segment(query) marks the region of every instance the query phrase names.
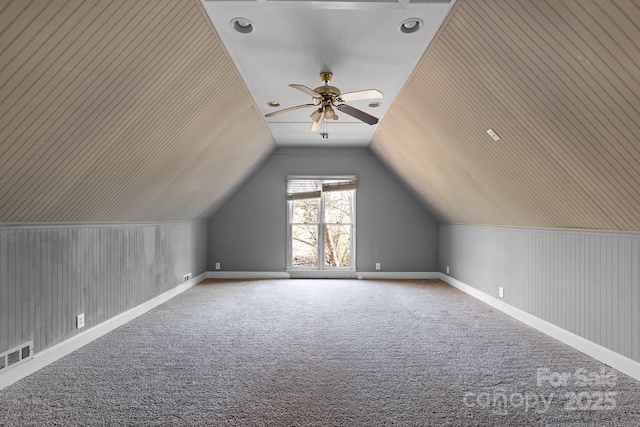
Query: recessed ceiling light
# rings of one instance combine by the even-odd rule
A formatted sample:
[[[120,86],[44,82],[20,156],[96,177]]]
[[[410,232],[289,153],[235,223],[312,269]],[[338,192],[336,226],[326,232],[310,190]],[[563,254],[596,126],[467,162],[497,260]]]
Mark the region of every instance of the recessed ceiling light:
[[[250,33],[254,30],[254,26],[252,22],[245,18],[234,18],[230,23],[233,29],[241,33],[246,34]]]
[[[377,101],[375,101],[368,104],[368,106],[372,108],[376,108],[380,106],[381,104],[381,102]]]
[[[421,29],[424,23],[421,19],[417,18],[410,18],[405,20],[401,23],[399,28],[402,33],[408,34],[416,32]]]
[[[268,106],[273,107],[279,107],[281,104],[277,101],[268,101],[267,104]]]

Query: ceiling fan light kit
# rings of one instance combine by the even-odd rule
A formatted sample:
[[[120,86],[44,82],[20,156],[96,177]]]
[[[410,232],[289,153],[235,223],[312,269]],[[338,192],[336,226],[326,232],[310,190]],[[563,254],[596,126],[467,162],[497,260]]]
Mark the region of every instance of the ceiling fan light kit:
[[[325,118],[331,120],[335,118],[335,112],[331,106],[332,105],[330,105],[325,108]]]
[[[300,91],[312,97],[313,103],[286,108],[278,111],[266,114],[265,117],[272,117],[279,114],[304,108],[313,107],[318,107],[310,116],[312,120],[311,132],[317,132],[321,129],[325,119],[330,120],[337,120],[336,109],[361,121],[370,125],[378,123],[378,118],[356,108],[346,104],[347,102],[374,99],[380,99],[384,96],[380,91],[373,89],[344,93],[342,93],[338,87],[328,85],[334,75],[330,72],[324,71],[320,73],[320,78],[325,85],[312,89],[300,84],[290,84],[291,87]]]

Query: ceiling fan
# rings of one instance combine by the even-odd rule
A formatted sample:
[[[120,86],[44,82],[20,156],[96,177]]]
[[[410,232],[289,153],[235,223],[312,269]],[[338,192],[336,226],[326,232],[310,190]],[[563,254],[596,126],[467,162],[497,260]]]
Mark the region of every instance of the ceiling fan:
[[[311,132],[316,132],[321,129],[325,119],[331,120],[336,118],[335,112],[334,108],[344,113],[371,125],[378,123],[379,119],[363,111],[348,105],[345,103],[353,101],[383,98],[383,94],[379,91],[374,89],[343,93],[336,87],[328,85],[334,75],[330,72],[321,72],[320,77],[324,84],[314,89],[298,84],[290,84],[289,86],[310,95],[313,99],[313,103],[305,104],[287,108],[281,110],[266,114],[265,117],[270,117],[287,112],[310,107],[317,107],[310,116],[313,121]]]

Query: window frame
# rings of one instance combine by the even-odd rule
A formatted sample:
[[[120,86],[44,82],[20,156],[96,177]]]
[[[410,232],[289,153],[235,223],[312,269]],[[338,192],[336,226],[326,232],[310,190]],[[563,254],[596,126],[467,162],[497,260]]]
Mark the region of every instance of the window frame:
[[[318,211],[317,234],[318,238],[317,259],[317,267],[301,266],[293,266],[292,251],[292,234],[293,226],[302,224],[304,223],[293,223],[293,200],[288,200],[285,193],[285,201],[287,205],[286,228],[286,271],[356,271],[356,198],[357,188],[353,188],[351,201],[350,236],[350,265],[346,267],[341,267],[325,266],[325,243],[324,228],[325,224],[333,225],[335,223],[325,223],[325,196],[327,192],[322,192],[318,204]],[[287,187],[290,180],[337,181],[352,181],[357,182],[357,177],[354,175],[323,175],[309,176],[287,175],[286,179]]]

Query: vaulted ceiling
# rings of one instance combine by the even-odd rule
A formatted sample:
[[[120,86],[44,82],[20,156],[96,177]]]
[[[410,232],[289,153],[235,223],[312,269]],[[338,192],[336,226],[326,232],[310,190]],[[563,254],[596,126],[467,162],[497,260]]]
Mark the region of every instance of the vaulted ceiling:
[[[469,0],[458,2],[375,135],[371,147],[428,202],[440,220],[448,222],[520,226],[634,230],[640,229],[640,3],[628,0],[478,1]],[[491,128],[502,138],[496,142],[485,132]]]
[[[126,222],[207,219],[278,146],[256,99],[210,20],[200,0],[176,0],[87,2],[82,0],[0,1],[0,223],[67,222]],[[368,145],[375,154],[412,188],[437,219],[443,222],[518,226],[640,230],[640,4],[633,0],[457,0],[407,81],[395,82],[402,90],[387,108]],[[314,84],[305,74],[290,83]],[[485,131],[492,128],[501,138],[495,142]],[[395,0],[409,11],[412,1]],[[373,55],[366,61],[385,61]]]
[[[30,1],[1,1],[0,14],[0,222],[126,222],[205,219],[275,148],[275,144],[261,116],[200,3],[191,1],[92,1],[78,0]]]

